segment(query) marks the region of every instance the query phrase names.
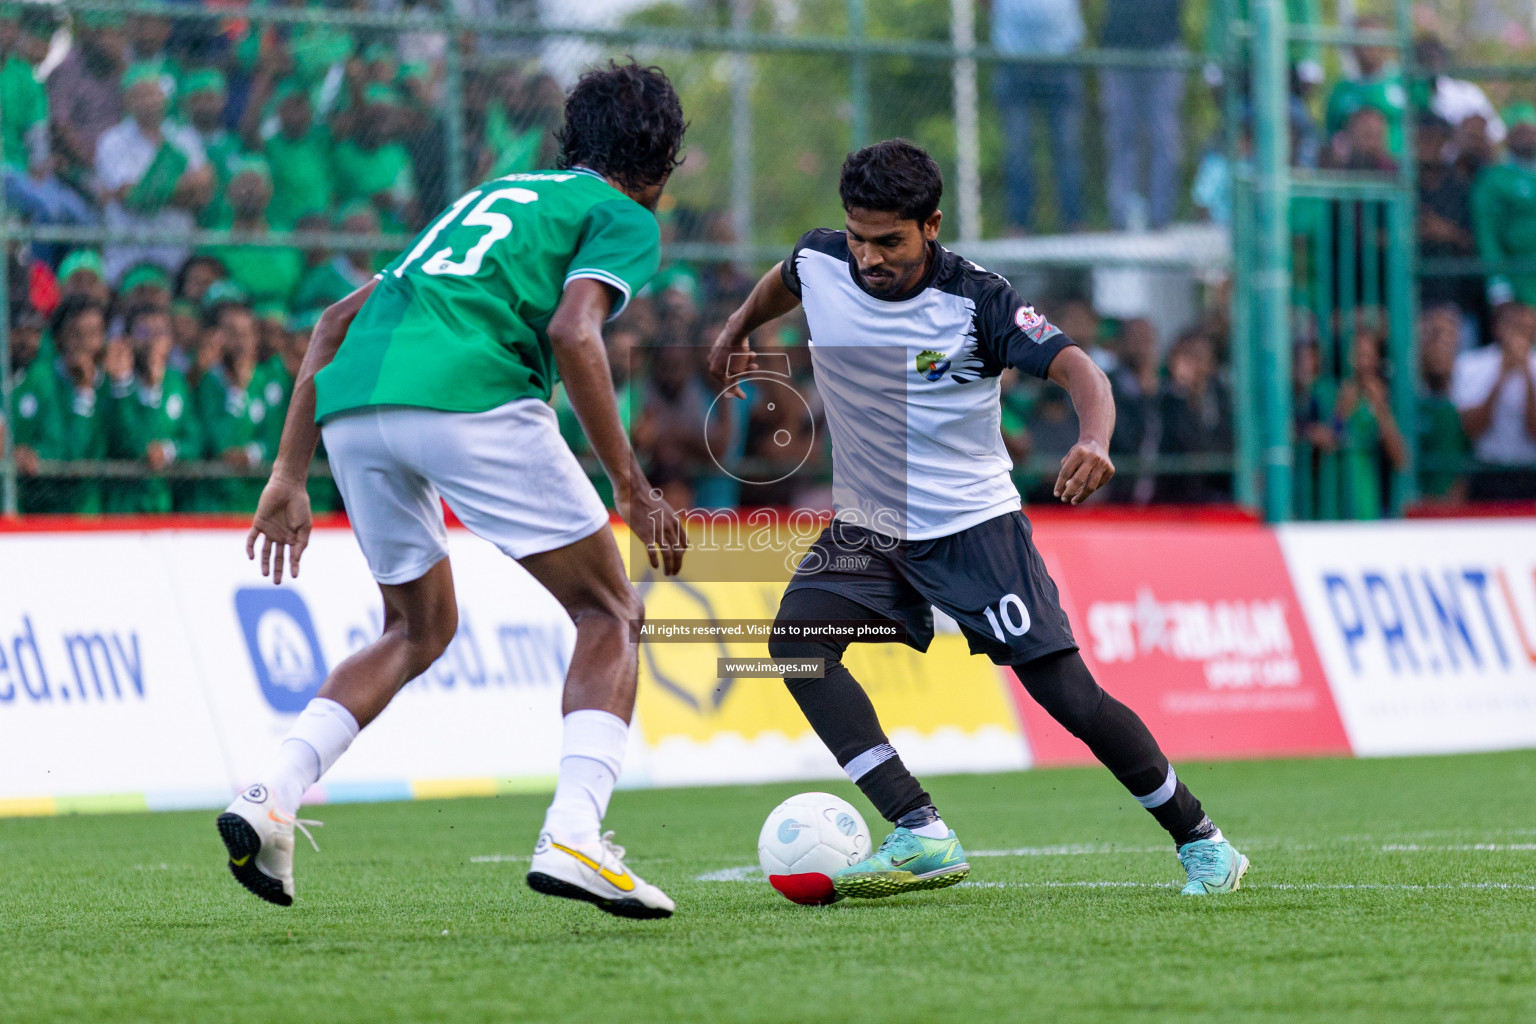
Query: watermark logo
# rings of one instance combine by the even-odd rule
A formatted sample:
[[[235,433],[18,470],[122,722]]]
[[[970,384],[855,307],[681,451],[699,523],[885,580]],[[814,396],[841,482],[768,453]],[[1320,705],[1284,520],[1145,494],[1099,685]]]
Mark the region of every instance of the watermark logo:
[[[272,708],[281,713],[300,712],[315,695],[326,677],[327,671],[316,632],[307,606],[297,591],[272,588],[242,588],[235,592],[235,607],[262,694]]]

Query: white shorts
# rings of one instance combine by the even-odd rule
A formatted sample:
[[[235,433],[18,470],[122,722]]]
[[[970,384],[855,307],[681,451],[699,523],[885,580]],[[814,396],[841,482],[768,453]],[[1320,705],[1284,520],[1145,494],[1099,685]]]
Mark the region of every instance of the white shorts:
[[[566,546],[608,526],[608,512],[558,430],[556,413],[543,401],[526,397],[482,413],[459,413],[399,406],[369,408],[332,417],[321,427],[325,447],[353,529],[375,579],[384,585],[415,580],[448,554],[441,498],[468,529],[516,559]]]

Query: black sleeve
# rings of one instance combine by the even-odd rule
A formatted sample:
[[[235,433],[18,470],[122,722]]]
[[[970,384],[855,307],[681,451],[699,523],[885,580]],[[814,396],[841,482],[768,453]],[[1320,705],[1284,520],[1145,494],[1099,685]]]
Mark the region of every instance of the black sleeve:
[[[1075,343],[1020,297],[1004,279],[995,278],[983,294],[976,310],[976,328],[979,347],[987,361],[996,367],[1013,367],[1038,378],[1047,378],[1050,365],[1058,353]]]
[[[799,255],[816,233],[816,228],[801,236],[795,245],[790,256],[781,263],[781,278],[786,288],[798,298],[802,298],[802,285],[798,272],[797,264]]]
[[[790,256],[781,264],[781,277],[784,284],[797,298],[802,298],[802,283],[798,271],[798,259],[803,250],[812,249],[847,260],[846,242],[844,231],[818,228],[806,232],[796,243]]]

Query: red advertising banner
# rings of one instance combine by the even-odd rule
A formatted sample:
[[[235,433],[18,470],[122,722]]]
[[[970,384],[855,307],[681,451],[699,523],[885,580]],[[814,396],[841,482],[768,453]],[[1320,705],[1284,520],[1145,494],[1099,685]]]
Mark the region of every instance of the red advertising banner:
[[[1041,528],[1034,537],[1057,585],[1085,660],[1103,687],[1140,714],[1171,759],[1349,754],[1349,744],[1273,531],[1247,524],[1054,524]],[[1059,726],[1009,678],[1035,762],[1043,765],[1093,762],[1089,749]]]

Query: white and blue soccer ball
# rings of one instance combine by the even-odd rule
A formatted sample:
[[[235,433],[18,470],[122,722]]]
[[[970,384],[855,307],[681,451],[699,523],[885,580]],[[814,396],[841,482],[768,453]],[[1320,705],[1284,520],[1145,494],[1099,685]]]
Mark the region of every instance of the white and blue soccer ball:
[[[808,904],[830,903],[837,899],[830,878],[840,869],[855,864],[870,856],[872,847],[869,829],[856,808],[833,794],[807,791],[787,799],[770,813],[759,836],[758,850],[762,871],[776,890],[794,902]]]

